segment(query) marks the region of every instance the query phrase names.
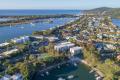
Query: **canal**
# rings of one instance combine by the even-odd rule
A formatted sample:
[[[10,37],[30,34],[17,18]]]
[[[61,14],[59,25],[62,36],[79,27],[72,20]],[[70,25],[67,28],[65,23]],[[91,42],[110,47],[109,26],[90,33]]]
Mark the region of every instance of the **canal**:
[[[50,71],[49,70],[49,75],[46,74],[46,72],[39,74],[37,74],[34,78],[34,80],[95,80],[95,78],[94,73],[88,73],[90,72],[90,68],[89,68],[85,65],[81,63],[80,62],[77,66],[73,66],[75,65],[71,63],[63,65],[59,68],[56,68]],[[72,78],[69,77],[72,76]]]

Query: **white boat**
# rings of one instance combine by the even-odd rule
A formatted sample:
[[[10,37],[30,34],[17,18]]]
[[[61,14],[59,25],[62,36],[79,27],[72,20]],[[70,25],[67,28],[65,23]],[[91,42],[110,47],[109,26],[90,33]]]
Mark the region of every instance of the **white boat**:
[[[58,64],[57,68],[59,69],[60,67]]]
[[[95,78],[97,79],[95,80],[99,80],[103,79],[99,76]]]
[[[59,80],[65,80],[65,79],[61,77],[59,78],[57,79]]]
[[[96,74],[95,73],[95,77],[98,77],[100,75]]]
[[[77,63],[74,63],[75,68],[77,65]]]
[[[93,73],[95,71],[93,70],[92,70],[88,73]]]
[[[46,72],[46,75],[49,75],[49,72]]]
[[[53,19],[50,19],[46,22],[50,23],[53,23]]]
[[[24,27],[19,27],[22,29],[24,29]]]
[[[66,78],[71,79],[75,78],[74,77],[73,75],[70,75]]]
[[[31,23],[30,22],[31,26],[35,26],[35,24]]]

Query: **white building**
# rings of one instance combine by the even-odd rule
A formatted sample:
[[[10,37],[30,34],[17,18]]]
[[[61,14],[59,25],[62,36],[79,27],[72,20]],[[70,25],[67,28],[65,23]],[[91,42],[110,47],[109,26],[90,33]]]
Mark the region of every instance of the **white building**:
[[[102,39],[102,34],[97,34],[97,38]]]
[[[18,51],[18,49],[13,49],[9,51],[7,51],[2,53],[3,56],[8,56]]]
[[[50,42],[54,42],[59,40],[58,37],[57,37],[51,36],[53,37],[47,37],[47,38]]]
[[[107,48],[113,50],[117,48],[113,45],[111,44],[106,44],[106,46]]]
[[[3,47],[9,45],[11,43],[6,42],[5,43],[1,43],[0,46],[1,47]]]
[[[30,40],[29,36],[25,36],[23,37],[12,39],[12,42],[17,43],[24,43]]]
[[[77,47],[79,46],[70,48],[71,57],[72,56],[73,56],[82,52],[82,47]]]
[[[57,45],[54,46],[54,49],[59,52],[65,52],[70,49],[70,48],[75,46],[76,45],[70,42],[64,42],[62,43],[61,43]]]

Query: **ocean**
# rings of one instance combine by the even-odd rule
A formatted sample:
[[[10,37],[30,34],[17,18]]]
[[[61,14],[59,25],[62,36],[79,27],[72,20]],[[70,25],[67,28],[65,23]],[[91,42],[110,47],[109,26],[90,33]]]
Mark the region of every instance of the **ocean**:
[[[33,15],[51,15],[64,14],[79,14],[82,12],[79,10],[0,10],[0,16],[20,16]]]

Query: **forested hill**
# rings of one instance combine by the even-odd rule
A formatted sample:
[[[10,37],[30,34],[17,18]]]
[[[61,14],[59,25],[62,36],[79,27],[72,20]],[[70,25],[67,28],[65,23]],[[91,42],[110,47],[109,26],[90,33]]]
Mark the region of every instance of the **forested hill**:
[[[102,8],[97,8],[89,10],[85,10],[85,12],[90,13],[97,13],[102,14],[109,15],[113,18],[120,18],[120,8],[114,8],[104,7],[100,7]]]

